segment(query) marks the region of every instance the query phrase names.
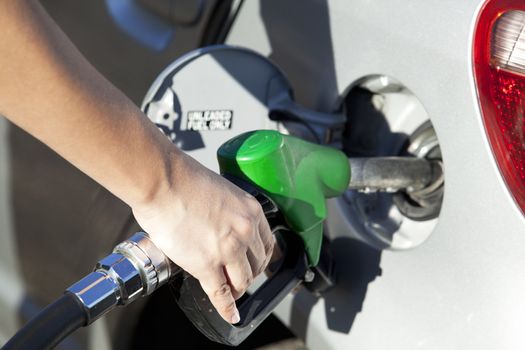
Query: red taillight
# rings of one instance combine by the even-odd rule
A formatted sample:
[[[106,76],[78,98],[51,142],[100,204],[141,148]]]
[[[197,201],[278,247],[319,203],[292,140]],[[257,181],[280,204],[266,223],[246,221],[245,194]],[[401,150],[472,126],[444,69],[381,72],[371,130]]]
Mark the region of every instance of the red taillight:
[[[496,161],[510,191],[523,212],[525,213],[525,0],[488,0],[482,8],[476,26],[474,40],[474,72],[480,105],[486,130]]]

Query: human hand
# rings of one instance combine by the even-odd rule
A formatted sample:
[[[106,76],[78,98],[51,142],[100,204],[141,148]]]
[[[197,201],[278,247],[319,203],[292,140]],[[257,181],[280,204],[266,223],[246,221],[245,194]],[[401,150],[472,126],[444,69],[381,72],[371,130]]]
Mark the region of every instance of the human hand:
[[[255,198],[186,155],[179,153],[174,158],[172,169],[171,184],[166,190],[154,195],[149,202],[132,208],[137,221],[155,243],[171,260],[200,281],[202,287],[221,316],[231,324],[241,321],[234,301],[241,297],[257,275],[264,271],[272,255],[275,241],[261,207]]]

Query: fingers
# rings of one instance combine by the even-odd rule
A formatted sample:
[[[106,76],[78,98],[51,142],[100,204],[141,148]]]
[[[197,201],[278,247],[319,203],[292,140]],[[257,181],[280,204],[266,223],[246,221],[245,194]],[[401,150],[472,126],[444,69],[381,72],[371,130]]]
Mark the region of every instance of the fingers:
[[[263,216],[259,223],[259,235],[263,244],[266,256],[271,256],[272,254],[275,242],[275,239],[272,233],[269,225],[268,222],[264,216]]]
[[[255,277],[261,273],[264,268],[264,263],[267,257],[266,254],[266,250],[261,238],[259,234],[256,234],[253,239],[251,244],[248,249],[247,253],[247,257],[252,271],[252,275]]]
[[[236,260],[226,266],[225,270],[232,289],[232,294],[236,301],[242,296],[253,281],[254,275],[253,277],[252,267],[248,260],[246,253],[244,256],[238,256]]]
[[[221,267],[212,272],[208,275],[200,279],[199,280],[204,291],[208,296],[212,304],[223,319],[230,323],[234,324],[240,322],[240,316],[236,306],[234,297],[233,297],[231,288],[225,273],[224,268]]]
[[[248,195],[251,199],[248,206],[252,212],[256,227],[259,236],[263,244],[266,255],[273,249],[274,238],[261,206],[259,202],[252,196]],[[257,233],[255,232],[250,231],[250,233]]]
[[[276,242],[275,237],[271,231],[269,224],[264,217],[259,223],[259,235],[263,244],[265,252],[266,258],[263,263],[262,267],[260,269],[259,273],[263,271],[271,260],[273,254],[275,243]]]

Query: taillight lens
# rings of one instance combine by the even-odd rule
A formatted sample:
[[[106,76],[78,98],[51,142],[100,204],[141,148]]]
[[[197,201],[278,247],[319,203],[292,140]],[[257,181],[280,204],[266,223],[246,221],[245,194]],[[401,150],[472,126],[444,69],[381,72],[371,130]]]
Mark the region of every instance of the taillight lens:
[[[480,105],[486,130],[496,161],[510,191],[521,209],[525,214],[525,0],[495,0],[486,2],[481,11],[476,25],[474,41],[474,72]]]

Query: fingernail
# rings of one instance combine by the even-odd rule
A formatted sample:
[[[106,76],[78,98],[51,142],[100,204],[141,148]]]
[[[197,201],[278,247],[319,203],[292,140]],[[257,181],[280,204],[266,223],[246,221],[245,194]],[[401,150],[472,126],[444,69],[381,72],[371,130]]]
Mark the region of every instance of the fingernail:
[[[232,324],[236,324],[236,323],[240,322],[240,316],[239,312],[237,308],[235,308],[234,314],[231,319],[232,323]]]

